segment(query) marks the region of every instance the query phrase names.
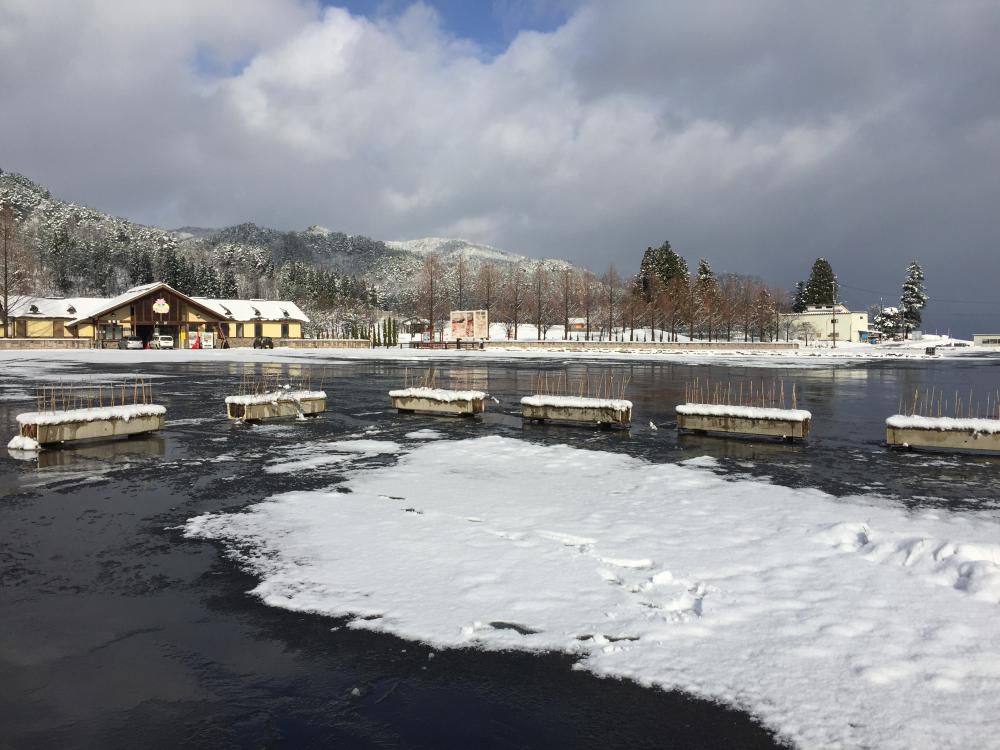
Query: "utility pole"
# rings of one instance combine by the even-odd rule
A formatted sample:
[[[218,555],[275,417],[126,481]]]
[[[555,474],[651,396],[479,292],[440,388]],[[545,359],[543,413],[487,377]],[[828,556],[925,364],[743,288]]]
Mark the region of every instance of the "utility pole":
[[[833,301],[833,316],[831,321],[832,325],[832,348],[836,348],[837,334],[837,295],[836,280],[834,279],[831,283],[832,287]]]

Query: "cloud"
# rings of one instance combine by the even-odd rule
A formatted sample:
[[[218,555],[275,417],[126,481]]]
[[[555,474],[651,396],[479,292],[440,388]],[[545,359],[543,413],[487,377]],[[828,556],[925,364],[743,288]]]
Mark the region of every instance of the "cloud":
[[[2,167],[24,171],[63,196],[151,223],[219,225],[246,220],[292,229],[316,223],[387,239],[456,234],[528,254],[567,257],[601,268],[611,260],[631,271],[645,246],[668,238],[688,257],[708,256],[717,269],[755,273],[787,286],[804,275],[818,254],[830,258],[856,305],[871,302],[873,292],[894,293],[911,256],[924,259],[930,287],[942,297],[992,298],[988,275],[999,272],[993,202],[1000,186],[1000,59],[993,52],[1000,13],[987,3],[840,4],[628,2],[566,4],[569,20],[550,33],[522,31],[499,53],[446,33],[434,9],[420,3],[371,19],[305,2],[245,1],[236,14],[226,2],[117,3],[95,0],[73,4],[0,0],[0,66]],[[500,4],[494,12],[508,19],[546,7],[535,3]],[[976,266],[976,279],[961,279],[955,258]]]

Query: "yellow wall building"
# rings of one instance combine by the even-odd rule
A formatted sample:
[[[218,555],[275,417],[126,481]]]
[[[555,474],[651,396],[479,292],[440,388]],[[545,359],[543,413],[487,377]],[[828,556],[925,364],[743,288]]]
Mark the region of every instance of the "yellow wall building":
[[[139,337],[146,344],[157,334],[172,335],[176,347],[188,347],[212,333],[215,345],[247,346],[259,335],[274,339],[303,338],[303,324],[310,321],[294,302],[263,300],[223,300],[186,296],[161,281],[132,288],[115,298],[57,298],[25,297],[12,304],[10,335],[19,338],[84,338],[99,342],[115,342],[130,336]],[[0,336],[9,336],[0,320]]]

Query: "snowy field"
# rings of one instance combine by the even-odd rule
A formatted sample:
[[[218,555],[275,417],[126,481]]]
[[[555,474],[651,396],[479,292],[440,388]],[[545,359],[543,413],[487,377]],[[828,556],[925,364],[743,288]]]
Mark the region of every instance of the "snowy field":
[[[381,631],[443,647],[561,651],[579,656],[579,668],[711,698],[748,710],[792,743],[805,747],[983,747],[995,744],[1000,724],[994,705],[1000,686],[1000,523],[984,515],[906,510],[876,497],[836,498],[821,492],[716,476],[712,459],[658,465],[617,453],[535,444],[497,435],[453,442],[422,429],[400,441],[342,440],[302,446],[314,463],[326,455],[348,473],[340,491],[287,492],[238,513],[199,516],[186,523],[187,536],[223,541],[230,556],[261,579],[253,593],[272,606],[348,618],[351,627]],[[302,459],[291,450],[288,465]]]
[[[372,360],[424,363],[445,359],[462,359],[469,362],[517,360],[606,361],[645,361],[778,368],[814,368],[856,364],[877,360],[966,358],[986,353],[971,347],[941,348],[933,358],[923,353],[925,346],[942,345],[943,338],[925,337],[926,341],[875,345],[842,345],[835,349],[824,347],[806,347],[796,350],[768,351],[676,350],[658,351],[629,349],[626,342],[617,351],[522,350],[493,348],[486,350],[417,350],[396,348],[362,349],[302,349],[278,348],[271,350],[240,349],[192,350],[16,350],[0,352],[0,374],[22,377],[29,381],[39,377],[73,380],[78,378],[70,371],[78,365],[211,362],[228,363],[291,363]],[[87,380],[109,379],[122,376],[93,372],[86,375]],[[983,358],[992,363],[995,358]]]

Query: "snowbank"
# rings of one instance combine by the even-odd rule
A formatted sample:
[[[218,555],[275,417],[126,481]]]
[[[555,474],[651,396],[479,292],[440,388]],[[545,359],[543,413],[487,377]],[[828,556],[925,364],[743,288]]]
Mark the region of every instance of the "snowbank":
[[[304,400],[325,399],[326,395],[325,391],[289,390],[285,389],[266,393],[237,396],[227,396],[225,400],[227,404],[249,405],[256,404],[278,403],[280,401],[290,401],[299,402]]]
[[[706,404],[689,403],[676,406],[676,413],[687,415],[722,416],[749,419],[759,419],[803,422],[811,419],[811,414],[808,410],[768,408],[720,404]]]
[[[451,390],[423,387],[413,387],[408,389],[393,390],[389,392],[390,398],[422,398],[441,402],[470,401],[486,399],[487,394],[481,391],[473,390]]]
[[[581,408],[603,408],[618,412],[629,411],[632,407],[632,401],[617,399],[604,399],[584,397],[549,395],[534,395],[524,397],[519,401],[523,405],[541,407],[547,406],[556,407]]]
[[[111,420],[118,419],[126,422],[135,417],[156,416],[166,414],[165,406],[152,404],[135,404],[129,405],[86,408],[56,411],[51,411],[24,413],[17,415],[16,419],[19,424],[51,425],[68,423]]]
[[[899,429],[918,429],[942,431],[967,431],[990,434],[1000,433],[1000,419],[949,418],[945,417],[936,418],[920,416],[894,415],[886,419],[887,427]]]
[[[18,435],[12,438],[8,444],[7,447],[12,450],[31,451],[36,451],[40,450],[40,446],[38,442],[32,438]]]
[[[996,631],[1000,586],[1000,522],[972,515],[916,513],[863,498],[836,498],[815,490],[791,489],[759,481],[725,479],[701,468],[649,463],[620,454],[533,444],[510,438],[412,443],[394,466],[350,471],[345,493],[289,491],[240,513],[198,516],[186,523],[187,536],[223,540],[230,555],[261,579],[253,593],[271,606],[350,618],[351,627],[382,631],[440,646],[561,651],[579,656],[581,668],[712,698],[749,710],[790,741],[805,747],[981,747],[995,744],[1000,725],[994,700],[1000,689],[1000,640]]]

